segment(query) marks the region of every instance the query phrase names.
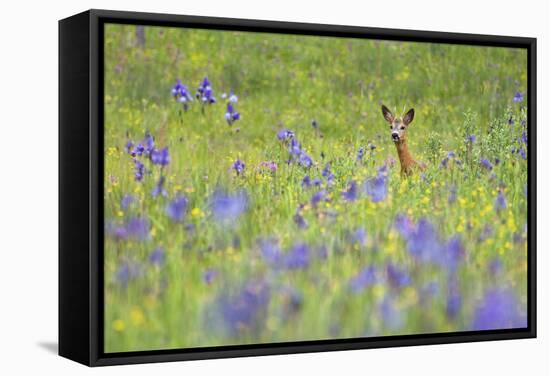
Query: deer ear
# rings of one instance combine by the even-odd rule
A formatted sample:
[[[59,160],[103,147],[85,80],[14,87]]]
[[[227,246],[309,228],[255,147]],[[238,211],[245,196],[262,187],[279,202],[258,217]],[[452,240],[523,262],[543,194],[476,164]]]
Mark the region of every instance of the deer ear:
[[[394,116],[388,108],[384,105],[381,106],[382,112],[382,113],[385,119],[390,123],[392,123],[394,119]]]
[[[408,125],[413,121],[414,117],[414,109],[410,109],[405,115],[403,118],[403,123],[406,125]]]

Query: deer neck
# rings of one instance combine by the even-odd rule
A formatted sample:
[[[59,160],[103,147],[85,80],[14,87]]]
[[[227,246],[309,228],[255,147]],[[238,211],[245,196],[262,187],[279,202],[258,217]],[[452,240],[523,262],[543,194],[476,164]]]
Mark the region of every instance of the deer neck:
[[[415,164],[414,160],[410,152],[405,137],[399,141],[395,143],[402,171],[408,172],[410,168]]]

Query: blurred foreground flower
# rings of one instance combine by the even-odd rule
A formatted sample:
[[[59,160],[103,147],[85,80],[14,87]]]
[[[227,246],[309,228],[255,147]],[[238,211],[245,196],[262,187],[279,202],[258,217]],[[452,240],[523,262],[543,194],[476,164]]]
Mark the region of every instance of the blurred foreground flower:
[[[512,291],[501,289],[494,289],[486,292],[482,300],[475,309],[472,324],[472,330],[487,330],[496,329],[525,328],[527,325],[527,317],[522,304]]]
[[[252,281],[245,285],[242,290],[234,294],[223,295],[217,299],[225,328],[230,336],[238,336],[247,334],[255,334],[259,332],[264,325],[267,314],[267,309],[271,296],[269,287],[265,282],[259,281]]]
[[[181,222],[183,219],[186,213],[188,205],[188,201],[186,197],[182,195],[177,195],[172,201],[168,203],[165,210],[167,215],[175,222]]]
[[[236,220],[239,216],[245,212],[248,206],[248,194],[243,190],[232,193],[224,192],[220,190],[216,190],[210,198],[209,206],[216,220],[220,222],[228,222]]]

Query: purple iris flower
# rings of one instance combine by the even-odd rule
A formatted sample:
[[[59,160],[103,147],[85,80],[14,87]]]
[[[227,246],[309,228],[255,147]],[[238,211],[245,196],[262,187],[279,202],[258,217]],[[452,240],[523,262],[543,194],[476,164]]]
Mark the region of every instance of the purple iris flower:
[[[364,186],[364,190],[367,195],[370,196],[372,202],[376,203],[385,200],[388,190],[386,185],[387,177],[378,175],[365,181]]]
[[[398,289],[408,286],[412,283],[412,280],[408,270],[405,269],[391,263],[386,266],[386,271],[387,279],[389,283],[393,288]]]
[[[469,143],[475,143],[476,141],[476,135],[474,134],[469,134],[466,138],[466,142]]]
[[[165,260],[165,252],[162,248],[158,247],[150,253],[148,259],[151,264],[160,266],[164,264]]]
[[[362,147],[361,146],[358,150],[356,160],[358,161],[362,161],[364,157],[365,153],[365,149]]]
[[[524,93],[517,91],[513,98],[513,102],[515,103],[519,103],[523,101],[524,99]]]
[[[207,77],[205,77],[197,89],[196,97],[204,104],[211,104],[216,103],[216,99],[213,94],[213,90],[211,86],[210,82]]]
[[[145,168],[144,164],[137,159],[134,159],[134,176],[136,181],[140,182],[142,181],[145,174]]]
[[[489,160],[485,158],[482,158],[480,161],[481,166],[485,169],[489,171],[493,169],[493,166]]]
[[[448,287],[446,303],[446,313],[449,318],[454,319],[459,315],[462,305],[462,296],[460,293],[457,281],[453,280],[449,282]]]
[[[328,188],[329,187],[331,187],[334,183],[334,174],[332,173],[330,163],[327,163],[323,169],[322,171],[322,175],[325,179],[326,178]]]
[[[298,243],[293,246],[284,256],[284,264],[287,269],[300,269],[307,268],[310,262],[309,249],[307,245],[303,243]]]
[[[371,265],[371,266],[366,267],[362,270],[349,281],[349,286],[352,292],[357,293],[361,292],[366,288],[378,282],[378,275],[377,271],[375,267]]]
[[[298,163],[302,166],[308,168],[312,166],[313,162],[309,155],[303,151],[302,151],[299,156]]]
[[[165,177],[161,175],[157,183],[153,189],[152,193],[152,197],[163,196],[167,196],[167,193],[165,189],[164,190]]]
[[[435,228],[429,220],[425,218],[421,218],[418,222],[415,228],[409,235],[407,239],[407,248],[413,257],[422,262],[435,262],[440,255],[442,246]]]
[[[316,207],[321,201],[325,199],[326,193],[324,190],[320,190],[320,191],[315,192],[312,196],[310,201],[312,206]]]
[[[232,103],[230,101],[227,105],[227,109],[225,114],[225,118],[228,124],[231,125],[236,121],[240,119],[240,113],[236,111],[235,110]]]
[[[295,136],[293,131],[288,129],[282,129],[278,131],[277,136],[278,140],[281,141],[288,141],[294,138],[294,136]]]
[[[233,193],[224,192],[220,190],[216,190],[213,194],[210,199],[209,205],[215,219],[221,222],[232,222],[245,212],[248,206],[248,195],[244,190]]]
[[[367,234],[366,230],[362,227],[361,227],[352,232],[352,241],[357,244],[361,246],[365,246],[366,244],[367,238]]]
[[[179,102],[182,103],[184,111],[188,111],[188,106],[191,101],[193,101],[193,98],[190,93],[187,86],[182,84],[181,80],[178,79],[171,92],[173,97]]]
[[[299,228],[304,229],[308,227],[308,225],[305,219],[300,213],[301,212],[297,211],[293,218],[294,221]]]
[[[384,325],[388,328],[395,331],[401,329],[405,323],[403,316],[402,310],[397,308],[393,297],[388,296],[383,299],[378,308],[383,319]]]
[[[149,223],[146,219],[138,217],[134,217],[129,219],[125,224],[126,232],[128,235],[140,240],[146,240],[149,236],[149,230],[150,228]]]
[[[211,284],[218,274],[217,270],[213,269],[207,269],[203,274],[203,281],[207,284]]]
[[[507,208],[507,202],[505,197],[502,191],[499,191],[495,200],[495,201],[494,205],[496,210],[499,211]]]
[[[182,195],[178,195],[170,202],[169,202],[165,209],[166,214],[175,222],[181,222],[185,216],[188,205],[188,201],[186,197]]]
[[[256,333],[260,328],[265,320],[267,310],[271,296],[269,286],[264,282],[253,281],[244,286],[238,293],[225,295],[221,296],[218,300],[218,302],[222,318],[229,335],[233,336],[237,336],[241,335],[245,332]]]
[[[281,263],[282,258],[282,254],[278,244],[275,239],[263,239],[258,242],[262,257],[264,261],[268,264],[273,267],[279,267]]]
[[[126,194],[122,197],[121,202],[121,206],[122,210],[126,211],[133,202],[135,202],[135,197],[129,194]]]
[[[395,227],[402,237],[407,238],[414,232],[416,227],[412,220],[405,215],[403,214],[398,214],[395,219],[394,224]]]
[[[134,142],[132,140],[128,140],[126,144],[125,145],[124,149],[127,154],[132,154],[134,149]]]
[[[512,291],[501,289],[494,289],[486,292],[482,300],[475,309],[471,325],[473,330],[509,329],[510,328],[525,328],[527,325],[527,316],[521,303]]]
[[[152,163],[157,165],[164,166],[168,165],[170,162],[170,157],[169,152],[167,147],[164,148],[160,150],[154,149],[151,154],[151,159]]]
[[[302,180],[301,184],[302,188],[307,188],[311,186],[311,180],[309,175],[306,175]]]
[[[116,282],[120,284],[125,287],[127,286],[130,281],[140,277],[143,273],[142,267],[139,264],[127,261],[124,261],[119,267],[116,273],[115,278]]]
[[[346,191],[342,192],[342,197],[347,201],[355,201],[358,197],[357,183],[355,181],[351,181]]]
[[[237,159],[232,165],[232,170],[233,168],[236,172],[238,176],[239,175],[243,173],[245,168],[245,163],[243,162],[239,159]]]
[[[231,88],[228,100],[231,103],[237,103],[238,101],[238,97],[234,92]]]

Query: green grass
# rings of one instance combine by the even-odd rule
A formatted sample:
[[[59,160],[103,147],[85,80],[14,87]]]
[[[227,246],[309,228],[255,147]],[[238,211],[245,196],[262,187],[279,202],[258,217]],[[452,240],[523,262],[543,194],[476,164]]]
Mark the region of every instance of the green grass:
[[[487,291],[508,291],[517,299],[513,309],[526,310],[526,212],[527,161],[509,150],[519,147],[526,114],[522,104],[511,101],[516,92],[526,90],[527,51],[516,49],[216,31],[147,27],[145,47],[136,43],[135,26],[107,25],[105,35],[105,222],[117,225],[132,217],[146,218],[150,225],[148,240],[118,240],[107,234],[105,242],[105,351],[112,352],[387,335],[469,330]],[[380,109],[382,101],[398,114],[413,106],[417,114],[407,133],[412,154],[429,165],[424,174],[401,180],[398,165],[388,170],[388,197],[377,204],[363,194],[356,202],[345,202],[340,194],[352,180],[362,185],[389,157],[398,158]],[[458,235],[466,253],[456,272],[415,260],[393,223],[399,213],[415,221],[424,217],[434,224],[442,241]],[[327,259],[313,257],[307,269],[277,271],[262,258],[258,240],[276,238],[284,251],[301,241],[313,250],[326,249]],[[123,150],[127,140],[140,141],[148,130],[154,137],[157,148],[169,147],[171,163],[162,170],[142,158],[149,172],[141,182],[135,181],[133,159]],[[245,285],[256,297],[268,290],[269,301],[254,313],[254,318],[231,332],[222,311],[223,301],[235,296]],[[231,224],[216,223],[209,205],[210,197],[219,186],[230,192],[245,189],[250,202],[247,211]],[[218,103],[203,108],[196,99],[185,113],[169,92],[178,77],[193,93],[204,76],[210,78]],[[280,128],[291,128],[314,163],[309,170],[294,163],[287,166],[288,150],[275,136]],[[309,202],[316,188],[301,189],[303,176],[319,177],[327,162],[331,165],[335,184],[327,190],[328,199],[315,207]],[[359,293],[350,292],[350,279],[367,266],[376,266],[383,278]],[[243,117],[230,128],[224,118],[226,104],[220,95],[232,88],[239,97],[236,107]],[[165,207],[179,193],[189,201],[184,221],[175,224],[165,213]],[[388,262],[409,272],[412,282],[401,289],[389,286],[385,273]],[[448,291],[456,286],[462,301],[455,316],[447,314]],[[123,284],[117,276],[126,263],[135,266],[140,272]],[[165,251],[165,264],[156,267],[147,260],[151,252],[160,246]],[[162,172],[166,179],[167,198],[150,196]],[[366,245],[353,244],[349,234],[361,227],[367,231]],[[292,219],[300,206],[308,227],[301,230]],[[237,175],[230,167],[237,157],[247,164],[243,175]],[[499,190],[506,196],[507,209],[496,210],[494,204]],[[127,210],[122,210],[120,200],[129,193],[137,199]],[[278,163],[275,174],[259,167],[265,160]],[[429,282],[439,287],[432,297],[426,298],[424,291]],[[451,149],[456,155],[444,169],[439,164]],[[204,283],[203,276],[207,270],[216,270],[212,283]],[[464,139],[471,132],[478,138],[470,149]],[[487,172],[480,163],[482,157],[490,160],[494,168]],[[359,147],[368,149],[362,162],[355,160]],[[488,271],[496,259],[502,264],[500,273]],[[494,230],[483,240],[479,239],[487,225]],[[456,202],[449,203],[450,190],[456,189]],[[310,125],[315,118],[319,131]]]

